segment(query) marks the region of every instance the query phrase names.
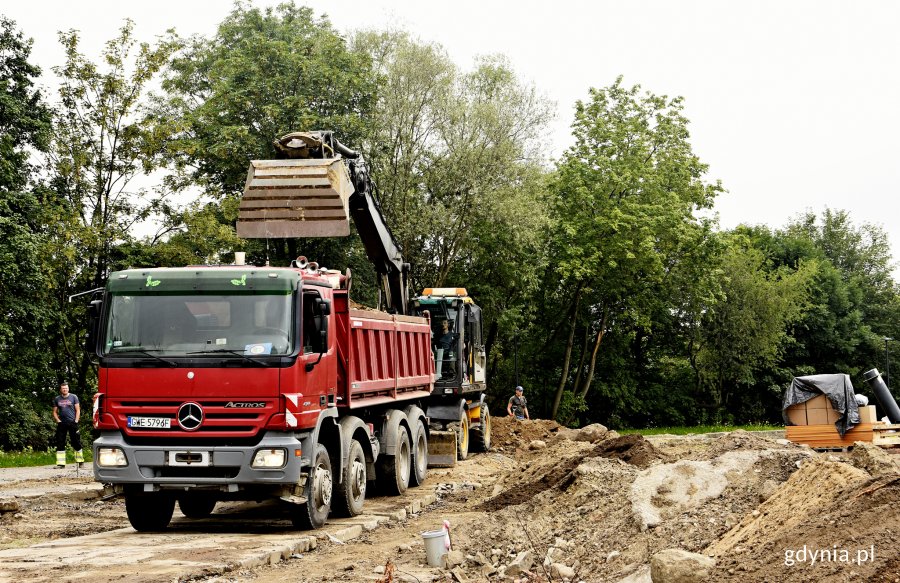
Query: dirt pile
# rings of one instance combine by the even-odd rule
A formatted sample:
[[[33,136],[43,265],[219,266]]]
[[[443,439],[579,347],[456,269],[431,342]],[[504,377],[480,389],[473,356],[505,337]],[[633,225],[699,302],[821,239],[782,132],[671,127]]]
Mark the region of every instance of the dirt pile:
[[[543,581],[569,568],[584,581],[615,581],[630,576],[642,576],[653,554],[672,547],[699,553],[736,525],[797,469],[797,462],[812,455],[809,449],[782,445],[750,435],[730,435],[714,440],[706,440],[691,449],[691,460],[660,449],[638,435],[619,436],[610,431],[610,437],[596,443],[572,440],[568,431],[558,431],[545,450],[517,452],[518,468],[499,478],[487,500],[477,509],[487,511],[489,519],[464,526],[466,538],[478,547],[463,549],[472,556],[481,551],[490,564],[471,562],[459,567],[474,580],[494,579],[522,552],[530,552],[535,560],[530,572]]]
[[[662,461],[669,461],[669,456],[661,452],[648,441],[638,434],[630,434],[602,441],[592,454],[609,459],[617,459],[640,468],[646,468],[654,463]]]
[[[539,419],[531,420],[518,420],[505,416],[496,416],[491,419],[492,424],[491,431],[493,449],[503,453],[514,454],[517,449],[526,450],[529,444],[536,440],[547,441],[558,434],[562,428],[556,421]]]
[[[873,478],[869,473],[844,462],[819,456],[806,462],[764,502],[717,542],[704,551],[719,560],[712,581],[762,581],[785,580],[804,582],[859,580],[864,581],[895,581],[900,575],[900,561],[896,553],[896,525],[900,523],[900,474]]]

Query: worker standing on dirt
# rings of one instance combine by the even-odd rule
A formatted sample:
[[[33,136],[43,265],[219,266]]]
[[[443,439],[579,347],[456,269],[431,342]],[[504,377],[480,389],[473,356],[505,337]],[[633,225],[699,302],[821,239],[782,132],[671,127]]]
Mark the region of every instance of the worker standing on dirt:
[[[70,393],[68,384],[64,381],[60,386],[60,394],[53,399],[53,416],[57,423],[56,438],[57,449],[56,456],[57,468],[64,468],[66,461],[66,434],[68,433],[72,446],[75,451],[75,461],[80,466],[84,461],[80,434],[78,428],[78,422],[80,418],[80,403],[77,396]]]
[[[510,417],[514,417],[518,420],[526,419],[530,419],[527,404],[527,400],[524,396],[524,390],[522,386],[517,386],[515,389],[515,395],[509,399],[507,410]]]

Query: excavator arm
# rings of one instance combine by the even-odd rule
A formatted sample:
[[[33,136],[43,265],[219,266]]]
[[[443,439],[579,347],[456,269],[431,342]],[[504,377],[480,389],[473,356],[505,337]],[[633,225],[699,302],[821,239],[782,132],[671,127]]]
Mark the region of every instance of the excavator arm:
[[[237,235],[246,238],[284,238],[345,236],[349,234],[349,219],[353,219],[368,256],[380,278],[382,305],[388,312],[407,315],[409,307],[408,275],[410,265],[404,262],[400,248],[387,225],[373,192],[374,188],[366,162],[361,154],[341,144],[330,131],[288,133],[274,142],[278,158],[274,160],[252,161],[240,206]]]

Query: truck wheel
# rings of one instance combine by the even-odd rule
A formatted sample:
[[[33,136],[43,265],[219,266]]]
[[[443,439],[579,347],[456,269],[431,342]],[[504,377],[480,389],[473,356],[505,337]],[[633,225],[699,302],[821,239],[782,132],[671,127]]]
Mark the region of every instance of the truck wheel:
[[[482,403],[480,407],[480,422],[479,427],[472,429],[473,444],[480,451],[486,452],[490,450],[491,444],[491,419],[489,410],[486,403]]]
[[[164,531],[171,520],[174,510],[175,498],[169,494],[159,493],[126,493],[125,498],[126,511],[129,521],[134,529],[140,532]]]
[[[412,460],[410,476],[410,485],[415,486],[419,486],[423,484],[427,475],[428,461],[428,445],[427,436],[424,424],[421,419],[416,421],[412,449]]]
[[[356,439],[350,441],[348,462],[343,471],[342,483],[338,485],[335,494],[334,511],[341,516],[349,517],[361,514],[366,494],[366,462],[362,447]]]
[[[407,490],[410,478],[411,456],[409,436],[405,428],[401,426],[398,433],[395,456],[385,455],[379,458],[379,478],[385,491],[389,494],[396,495],[402,494]]]
[[[464,409],[461,414],[459,426],[457,432],[458,460],[464,460],[467,458],[469,449],[469,428],[470,428],[468,416],[468,412]]]
[[[292,507],[291,520],[297,528],[305,530],[318,528],[324,525],[330,512],[333,486],[330,458],[326,448],[321,444],[316,444],[313,465],[310,470],[304,494],[307,499],[306,503]]]
[[[214,509],[217,502],[214,496],[208,493],[193,493],[181,495],[178,499],[178,505],[181,512],[185,517],[193,519],[205,518],[211,514]]]

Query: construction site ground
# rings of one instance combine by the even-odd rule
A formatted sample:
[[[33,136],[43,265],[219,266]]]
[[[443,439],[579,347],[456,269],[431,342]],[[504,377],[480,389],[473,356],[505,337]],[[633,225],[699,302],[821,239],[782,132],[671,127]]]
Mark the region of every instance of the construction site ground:
[[[283,508],[275,504],[221,503],[210,518],[192,521],[178,514],[164,533],[137,533],[129,526],[121,498],[104,499],[89,470],[28,468],[0,469],[0,581],[201,581],[350,582],[523,581],[650,582],[652,565],[659,580],[665,549],[676,549],[712,558],[688,574],[696,581],[867,581],[900,583],[900,554],[896,549],[900,520],[900,455],[861,443],[850,452],[817,452],[772,436],[739,431],[711,436],[621,436],[596,425],[577,430],[564,429],[549,421],[517,421],[494,419],[494,450],[472,456],[451,469],[430,469],[426,483],[400,497],[372,496],[360,518],[330,520],[322,531],[300,532],[293,528]],[[448,520],[453,551],[443,567],[428,567],[422,533],[440,528]]]

